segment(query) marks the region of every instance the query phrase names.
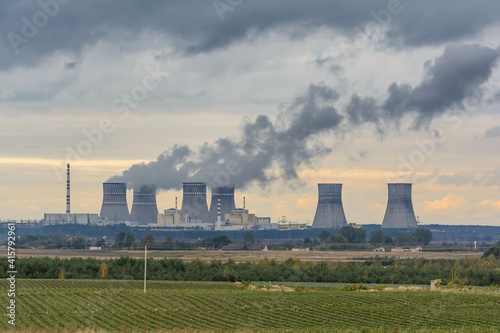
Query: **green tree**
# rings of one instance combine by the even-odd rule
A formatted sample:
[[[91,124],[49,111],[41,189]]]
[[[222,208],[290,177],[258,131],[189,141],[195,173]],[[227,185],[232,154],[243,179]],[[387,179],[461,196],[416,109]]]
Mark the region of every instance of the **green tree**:
[[[362,228],[355,228],[351,226],[344,226],[339,230],[338,234],[340,234],[344,236],[344,237],[348,239],[349,243],[365,243],[366,241],[366,230]]]
[[[371,244],[384,244],[385,242],[385,238],[382,230],[380,229],[375,229],[370,233],[369,242]]]
[[[428,229],[422,228],[418,228],[412,233],[412,237],[415,242],[419,244],[427,245],[431,242],[432,238],[432,232]]]
[[[249,231],[248,231],[243,234],[243,243],[246,244],[251,244],[255,243],[255,237],[253,233]]]
[[[124,239],[123,244],[124,247],[132,247],[135,243],[135,235],[130,231],[128,231]]]
[[[413,240],[411,236],[403,232],[397,232],[396,236],[394,240],[395,244],[400,246],[403,245],[409,245],[413,243]]]
[[[81,235],[74,238],[73,239],[71,244],[71,248],[74,249],[85,249],[86,243],[86,238],[83,236]]]
[[[171,235],[167,235],[165,238],[163,245],[163,247],[167,250],[175,250],[177,246],[175,245],[177,245],[175,241]]]
[[[149,233],[146,233],[141,241],[141,247],[147,246],[149,247],[153,247],[155,244],[155,240],[153,235]]]
[[[212,239],[214,247],[215,248],[219,248],[226,245],[231,244],[231,239],[224,235],[221,235],[216,237]]]
[[[331,236],[331,235],[328,231],[324,230],[323,230],[318,234],[318,238],[320,242],[324,244],[327,243]]]
[[[384,237],[385,244],[393,244],[393,238],[390,236],[388,235]]]
[[[67,244],[67,239],[65,235],[62,232],[58,231],[60,232],[56,232],[53,238],[54,239],[55,247],[57,248],[61,248],[66,246]]]
[[[492,247],[491,247],[486,251],[484,253],[482,257],[482,258],[486,258],[490,256],[490,255],[494,255],[496,258],[500,258],[500,246],[494,246]]]
[[[124,232],[120,232],[116,234],[114,242],[114,247],[119,247],[117,248],[125,247],[124,241],[126,236],[126,233]]]
[[[332,242],[336,244],[345,244],[349,243],[348,239],[344,236],[340,234],[338,234],[332,237]]]

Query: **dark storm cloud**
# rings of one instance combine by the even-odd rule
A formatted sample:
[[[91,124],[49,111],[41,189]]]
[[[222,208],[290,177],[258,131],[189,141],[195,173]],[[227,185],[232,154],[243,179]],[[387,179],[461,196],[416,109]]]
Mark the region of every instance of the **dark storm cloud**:
[[[264,184],[273,179],[275,175],[266,173],[270,169],[279,170],[280,176],[288,180],[297,178],[297,168],[311,162],[313,158],[328,153],[329,149],[314,143],[315,136],[338,129],[344,117],[331,105],[340,97],[334,90],[322,84],[311,84],[304,94],[297,97],[288,109],[276,121],[262,114],[253,121],[245,123],[242,129],[240,137],[236,139],[222,138],[211,144],[205,144],[196,152],[185,146],[176,146],[160,155],[157,160],[146,164],[136,164],[118,176],[113,177],[108,181],[117,182],[128,182],[130,187],[139,184],[155,184],[162,189],[179,188],[184,180],[206,181],[211,185],[223,185],[234,184],[240,188],[253,182]]]
[[[424,66],[424,78],[417,86],[413,87],[408,84],[393,82],[388,88],[388,97],[381,105],[373,98],[353,95],[346,109],[348,119],[351,125],[357,126],[364,123],[371,123],[375,125],[379,133],[383,133],[390,124],[398,127],[400,120],[404,117],[409,115],[413,116],[413,128],[417,129],[427,126],[436,117],[453,108],[465,108],[464,101],[469,99],[475,103],[480,102],[482,98],[480,88],[489,78],[500,54],[499,50],[477,45],[454,45],[446,48],[443,54],[432,61],[427,61]]]
[[[477,86],[487,81],[492,73],[492,69],[500,53],[498,49],[497,50],[477,45],[462,45],[458,46],[448,46],[443,55],[432,61],[426,61],[424,79],[416,88],[406,84],[392,83],[387,91],[389,95],[383,106],[385,116],[397,121],[408,113],[413,112],[417,115],[414,122],[416,128],[427,125],[436,116],[453,107],[463,107],[462,103],[466,97],[476,97]]]
[[[379,0],[341,1],[319,0],[314,2],[281,0],[270,1],[264,0],[243,1],[229,11],[224,12],[221,21],[212,1],[195,2],[185,1],[134,1],[130,0],[100,1],[96,0],[80,1],[76,0],[55,6],[56,0],[28,1],[5,1],[0,1],[0,30],[2,34],[0,46],[0,70],[17,65],[31,65],[41,58],[59,51],[79,54],[85,46],[92,45],[102,39],[111,39],[127,44],[141,36],[145,38],[151,33],[162,33],[170,36],[175,43],[177,52],[188,53],[206,52],[227,46],[274,29],[289,32],[290,38],[299,39],[324,26],[335,28],[349,38],[353,37],[369,25],[378,24],[388,29],[391,43],[395,45],[422,45],[448,42],[472,35],[498,21],[500,2],[492,0],[470,2],[458,1],[387,1]],[[48,12],[46,23],[42,20],[42,26],[27,36],[23,36],[23,27],[29,22],[33,25],[34,17],[41,12]],[[20,43],[17,55],[13,50],[9,32],[25,38],[26,43]],[[394,14],[389,13],[389,4],[396,4]]]

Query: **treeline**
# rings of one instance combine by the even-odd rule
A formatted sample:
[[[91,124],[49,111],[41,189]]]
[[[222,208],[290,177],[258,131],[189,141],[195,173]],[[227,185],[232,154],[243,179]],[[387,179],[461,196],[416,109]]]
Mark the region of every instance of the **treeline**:
[[[453,281],[472,285],[485,286],[500,284],[500,260],[493,254],[484,258],[457,260],[427,260],[417,259],[400,261],[399,259],[374,260],[355,263],[304,262],[291,258],[283,262],[265,259],[255,263],[246,262],[238,263],[231,259],[226,262],[215,260],[207,263],[197,259],[189,262],[178,259],[148,259],[147,268],[147,277],[151,280],[188,281],[258,281],[315,282],[396,284],[429,284],[432,279],[441,279],[446,283]],[[66,259],[43,257],[35,257],[25,258],[21,257],[16,259],[17,271],[17,278],[58,279],[109,279],[124,280],[131,279],[138,280],[143,278],[144,270],[144,260],[127,257],[116,259],[76,258]],[[8,270],[6,260],[2,260],[0,277],[5,278]]]

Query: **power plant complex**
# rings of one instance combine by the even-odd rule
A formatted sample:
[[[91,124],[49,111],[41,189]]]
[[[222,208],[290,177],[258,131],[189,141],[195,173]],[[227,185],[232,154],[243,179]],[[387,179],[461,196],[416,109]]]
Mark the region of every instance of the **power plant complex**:
[[[253,229],[277,229],[284,228],[282,223],[271,223],[270,217],[258,217],[245,208],[245,198],[243,198],[243,208],[237,208],[235,204],[235,186],[220,186],[211,188],[211,204],[207,206],[207,184],[203,182],[182,182],[182,207],[178,211],[176,198],[174,208],[166,209],[159,215],[156,197],[157,191],[155,184],[145,184],[137,186],[133,189],[133,200],[130,213],[127,202],[127,183],[103,182],[103,199],[100,214],[78,214],[70,212],[70,167],[68,163],[67,167],[66,202],[66,213],[53,214],[45,213],[43,220],[45,224],[65,224],[69,223],[86,224],[114,224],[125,223],[131,226],[146,226],[168,228],[189,228],[230,230]],[[381,228],[406,229],[414,229],[418,227],[413,207],[411,194],[412,188],[412,183],[388,183],[388,197],[385,215]],[[348,225],[342,202],[342,184],[336,183],[319,183],[318,188],[318,200],[315,216],[311,227],[319,229],[339,229]],[[296,223],[296,228],[307,228],[306,224]],[[289,228],[295,228],[289,223]]]

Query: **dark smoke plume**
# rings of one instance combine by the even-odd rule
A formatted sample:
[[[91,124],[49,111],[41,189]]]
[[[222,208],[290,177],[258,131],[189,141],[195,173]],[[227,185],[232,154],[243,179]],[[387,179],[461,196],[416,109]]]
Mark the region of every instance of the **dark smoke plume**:
[[[321,134],[334,132],[338,137],[364,124],[372,124],[379,133],[383,134],[392,126],[398,127],[401,119],[408,115],[413,116],[413,129],[417,130],[428,125],[435,118],[451,110],[464,107],[463,103],[465,99],[475,95],[478,87],[488,80],[499,54],[498,50],[476,45],[448,46],[442,56],[427,62],[424,67],[424,79],[415,87],[394,82],[389,86],[387,99],[379,104],[375,98],[353,95],[350,101],[343,111],[339,111],[332,105],[339,100],[338,92],[324,84],[311,84],[306,92],[297,98],[276,121],[262,114],[252,122],[244,124],[241,135],[238,139],[222,138],[211,144],[206,143],[196,151],[186,146],[175,146],[159,155],[156,161],[134,165],[120,175],[112,177],[108,182],[127,182],[129,187],[142,184],[156,184],[159,189],[180,189],[183,181],[200,181],[207,182],[209,186],[235,185],[239,189],[253,182],[265,184],[277,177],[292,181],[298,177],[297,171],[300,167],[311,163],[314,158],[328,154],[330,149],[319,143],[314,143],[314,138]],[[270,169],[279,171],[271,174]]]
[[[223,138],[212,144],[205,144],[195,152],[186,146],[175,146],[159,155],[156,161],[134,165],[120,175],[112,177],[108,182],[127,182],[130,188],[140,184],[156,184],[158,188],[166,190],[171,188],[180,189],[182,181],[200,181],[207,182],[209,186],[221,186],[233,184],[240,189],[253,181],[263,184],[270,181],[274,176],[267,173],[270,168],[276,168],[285,179],[297,179],[297,168],[304,164],[310,163],[313,158],[319,155],[328,153],[329,149],[319,144],[309,147],[310,139],[320,134],[337,129],[344,118],[332,105],[339,97],[338,93],[323,84],[311,84],[305,94],[297,98],[285,113],[281,115],[282,121],[277,122],[264,115],[258,116],[254,121],[244,124],[241,137],[237,139]]]

